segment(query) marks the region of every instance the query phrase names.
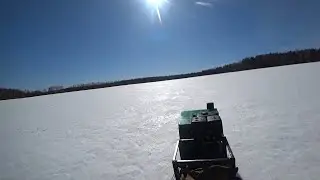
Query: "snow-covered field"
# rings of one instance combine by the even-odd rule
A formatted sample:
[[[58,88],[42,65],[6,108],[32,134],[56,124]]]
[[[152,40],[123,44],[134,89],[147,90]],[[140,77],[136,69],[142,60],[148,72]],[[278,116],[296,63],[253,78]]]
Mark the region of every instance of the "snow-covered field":
[[[132,179],[145,180],[166,180],[172,177],[171,159],[174,151],[174,145],[178,137],[177,122],[181,110],[205,108],[207,102],[214,101],[220,112],[224,125],[224,131],[234,152],[241,176],[245,180],[259,180],[263,179],[282,180],[300,180],[304,179],[319,180],[320,176],[320,83],[320,63],[305,64],[249,71],[169,81],[126,86],[14,100],[0,101],[0,179],[29,180],[63,180],[67,179],[82,180],[90,179],[95,180],[128,180]]]

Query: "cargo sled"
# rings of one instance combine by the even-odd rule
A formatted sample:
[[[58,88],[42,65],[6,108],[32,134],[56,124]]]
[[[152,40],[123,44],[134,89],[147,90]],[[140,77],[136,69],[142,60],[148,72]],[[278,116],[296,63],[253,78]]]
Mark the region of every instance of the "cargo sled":
[[[181,113],[181,118],[179,122],[179,139],[177,142],[172,162],[174,173],[174,178],[177,180],[231,180],[236,179],[236,175],[238,171],[233,153],[227,139],[224,135],[222,122],[217,109],[215,108],[213,103],[207,103],[207,109],[186,111]]]

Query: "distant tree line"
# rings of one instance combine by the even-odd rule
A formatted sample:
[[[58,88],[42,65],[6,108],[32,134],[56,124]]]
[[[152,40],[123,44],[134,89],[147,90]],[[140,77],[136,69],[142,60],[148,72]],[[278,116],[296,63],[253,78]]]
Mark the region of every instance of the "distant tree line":
[[[205,70],[198,72],[183,74],[151,77],[139,78],[124,80],[109,82],[98,83],[80,84],[64,88],[60,86],[41,91],[33,91],[13,89],[0,88],[0,100],[1,100],[30,97],[44,95],[77,91],[109,87],[125,85],[151,82],[169,80],[185,78],[208,75],[239,71],[271,67],[287,65],[303,63],[316,62],[320,61],[320,49],[307,49],[303,50],[299,50],[280,53],[272,53],[246,58],[240,61],[233,63]]]

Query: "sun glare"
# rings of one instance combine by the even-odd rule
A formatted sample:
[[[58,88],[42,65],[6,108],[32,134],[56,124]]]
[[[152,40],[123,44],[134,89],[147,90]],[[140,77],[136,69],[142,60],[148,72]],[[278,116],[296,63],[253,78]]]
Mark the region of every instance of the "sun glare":
[[[146,2],[150,7],[156,14],[158,18],[160,23],[162,23],[162,20],[160,10],[163,5],[168,1],[166,0],[146,0]]]

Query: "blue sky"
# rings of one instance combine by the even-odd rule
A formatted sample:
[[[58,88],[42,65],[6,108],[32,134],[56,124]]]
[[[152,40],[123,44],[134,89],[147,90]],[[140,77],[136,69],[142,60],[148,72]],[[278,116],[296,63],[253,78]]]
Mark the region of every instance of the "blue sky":
[[[169,0],[160,8],[162,23],[158,19],[154,9],[143,0],[0,0],[0,87],[6,87],[28,89],[42,89],[52,85],[69,85],[89,82],[108,81],[138,77],[164,75],[196,71],[239,60],[245,57],[269,52],[316,47],[320,47],[320,1],[314,0],[260,0],[205,0],[201,1],[191,0]]]

